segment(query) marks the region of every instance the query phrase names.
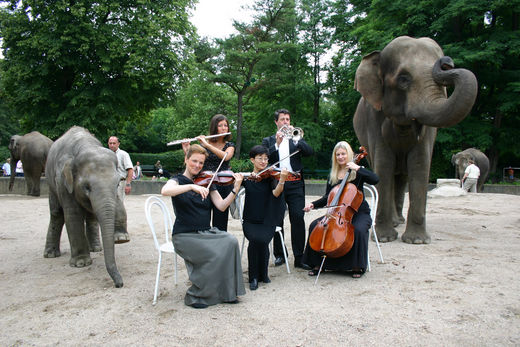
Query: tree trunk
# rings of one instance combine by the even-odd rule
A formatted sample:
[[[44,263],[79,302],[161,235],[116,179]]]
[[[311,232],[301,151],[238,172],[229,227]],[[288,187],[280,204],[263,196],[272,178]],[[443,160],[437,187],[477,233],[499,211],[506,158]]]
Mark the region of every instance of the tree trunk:
[[[321,71],[319,63],[319,55],[315,53],[314,62],[314,88],[313,95],[314,93],[313,99],[314,97],[313,104],[313,119],[314,123],[318,124],[319,120],[319,110],[320,94],[321,90],[320,89],[321,85],[320,80],[320,71]]]
[[[500,179],[496,178],[499,155],[498,146],[493,142],[489,150],[489,154],[490,168],[489,175],[492,179],[493,183],[497,183],[501,179],[502,175],[500,175]],[[493,133],[497,136],[493,136],[494,140],[498,138],[498,134],[501,126],[502,114],[497,110],[494,118],[493,125]]]
[[[242,137],[243,115],[243,91],[241,91],[237,93],[238,100],[237,98],[237,104],[238,108],[237,113],[237,137],[236,142],[235,153],[234,157],[237,159],[241,158],[240,157],[241,147]]]

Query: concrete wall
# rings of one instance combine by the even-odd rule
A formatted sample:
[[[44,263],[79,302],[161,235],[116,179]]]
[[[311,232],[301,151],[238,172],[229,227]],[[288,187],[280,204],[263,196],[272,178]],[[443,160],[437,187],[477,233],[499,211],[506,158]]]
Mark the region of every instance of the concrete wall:
[[[131,195],[154,194],[159,194],[162,187],[166,181],[133,181]],[[0,177],[0,194],[17,194],[22,195],[26,194],[26,190],[25,179],[20,177],[15,178],[15,182],[12,193],[8,191],[9,182],[9,177]],[[492,193],[516,195],[520,195],[520,186],[516,185],[484,185],[483,189],[483,193]],[[325,184],[309,183],[305,183],[306,195],[320,196],[324,194],[326,185]],[[41,196],[48,195],[48,185],[45,177],[41,177]],[[435,188],[437,184],[429,184],[428,190]]]

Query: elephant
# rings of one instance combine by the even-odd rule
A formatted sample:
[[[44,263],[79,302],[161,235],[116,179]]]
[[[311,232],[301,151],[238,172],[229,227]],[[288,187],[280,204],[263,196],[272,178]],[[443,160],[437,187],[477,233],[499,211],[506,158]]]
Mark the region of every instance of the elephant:
[[[89,266],[92,262],[90,252],[102,251],[99,235],[99,225],[101,228],[101,234],[104,251],[104,259],[107,270],[117,288],[123,287],[123,281],[116,265],[114,244],[118,242],[124,242],[129,240],[126,228],[126,211],[123,203],[117,195],[117,188],[120,178],[117,172],[117,159],[115,153],[102,145],[89,131],[81,127],[74,126],[58,139],[51,148],[47,159],[46,170],[49,188],[49,197],[50,219],[44,252],[44,258],[52,258],[60,256],[60,240],[63,224],[66,225],[71,251],[70,265],[77,267]]]
[[[433,148],[438,128],[452,126],[463,120],[471,110],[477,96],[477,80],[473,73],[465,69],[455,68],[452,59],[444,55],[440,46],[431,38],[414,38],[403,36],[394,39],[381,51],[372,52],[363,58],[356,71],[354,88],[361,94],[353,120],[354,129],[360,144],[366,147],[368,152],[368,162],[380,179],[378,186],[379,200],[376,218],[376,232],[380,241],[387,242],[396,240],[398,236],[395,227],[405,221],[402,213],[405,191],[408,184],[409,198],[409,206],[405,230],[401,238],[403,242],[414,244],[428,244],[432,240],[426,229],[426,209],[427,189]],[[448,98],[446,86],[454,86],[453,92]]]
[[[480,175],[477,184],[477,191],[481,192],[484,184],[486,182],[489,172],[490,166],[488,157],[484,153],[477,149],[473,148],[469,148],[465,150],[457,153],[453,155],[451,160],[452,164],[456,167],[456,177],[462,180],[466,168],[469,164],[467,160],[472,159],[477,167],[479,167],[480,171]]]
[[[16,163],[21,160],[23,167],[27,190],[27,195],[36,196],[40,196],[40,177],[45,168],[46,161],[49,150],[53,143],[49,138],[36,131],[34,131],[22,136],[18,135],[14,135],[12,136],[8,147],[11,154],[10,158],[12,167],[16,167]],[[9,191],[12,191],[15,179],[14,168],[10,178],[9,187]]]

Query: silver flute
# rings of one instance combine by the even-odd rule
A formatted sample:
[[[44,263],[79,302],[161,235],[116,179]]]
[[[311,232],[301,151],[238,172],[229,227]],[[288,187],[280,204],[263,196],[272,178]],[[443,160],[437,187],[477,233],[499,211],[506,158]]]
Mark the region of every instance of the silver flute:
[[[196,136],[195,138],[193,138],[177,140],[167,143],[167,146],[170,146],[183,143],[196,141],[198,140]],[[224,136],[230,135],[232,133],[230,132],[226,132],[228,133],[217,134],[213,135],[205,136],[206,139]]]

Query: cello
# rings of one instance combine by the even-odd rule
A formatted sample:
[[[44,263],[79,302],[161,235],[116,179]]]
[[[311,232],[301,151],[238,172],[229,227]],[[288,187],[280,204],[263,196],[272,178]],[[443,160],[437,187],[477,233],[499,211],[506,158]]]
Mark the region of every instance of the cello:
[[[321,270],[326,257],[337,258],[341,257],[348,253],[352,247],[354,240],[354,227],[351,220],[363,201],[363,193],[359,191],[355,185],[347,182],[351,170],[349,170],[340,184],[335,187],[330,191],[327,201],[328,210],[324,217],[320,220],[312,231],[309,237],[309,245],[315,251],[323,254],[323,260],[320,269]],[[368,154],[364,147],[360,147],[360,153],[355,156],[354,162],[357,163]]]

